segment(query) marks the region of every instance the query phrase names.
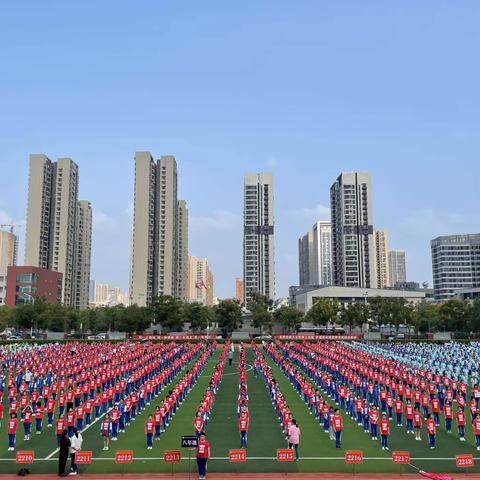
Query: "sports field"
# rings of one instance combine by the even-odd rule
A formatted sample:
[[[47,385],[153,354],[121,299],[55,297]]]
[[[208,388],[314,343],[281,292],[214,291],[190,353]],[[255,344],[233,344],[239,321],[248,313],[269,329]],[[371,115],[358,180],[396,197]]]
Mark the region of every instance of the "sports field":
[[[246,463],[229,463],[228,450],[239,448],[239,436],[237,418],[238,376],[238,348],[236,348],[232,367],[225,365],[222,380],[214,402],[212,415],[206,428],[207,438],[211,445],[212,455],[208,468],[210,472],[332,472],[412,473],[416,471],[408,466],[392,465],[391,454],[392,450],[410,451],[412,465],[424,470],[438,472],[466,472],[455,467],[455,454],[472,453],[477,457],[472,427],[468,420],[466,427],[466,442],[460,442],[455,432],[447,434],[442,424],[437,431],[437,448],[433,451],[429,449],[426,441],[415,442],[412,435],[407,435],[405,429],[396,427],[391,421],[390,451],[382,451],[379,441],[372,441],[369,435],[343,412],[344,426],[341,449],[337,449],[283,373],[265,353],[261,350],[291,410],[301,429],[300,461],[291,463],[277,463],[276,450],[287,446],[262,375],[254,377],[251,366],[254,360],[252,349],[247,347],[247,379],[249,399],[250,424]],[[118,441],[111,443],[109,451],[103,451],[98,421],[83,431],[83,451],[93,451],[93,464],[79,467],[79,473],[140,473],[179,472],[196,471],[195,461],[188,461],[189,450],[182,450],[182,461],[174,465],[163,463],[164,450],[180,450],[180,436],[193,434],[193,421],[196,409],[205,391],[223,346],[218,346],[213,356],[209,359],[205,369],[161,437],[161,441],[155,441],[152,450],[147,450],[144,431],[144,421],[170,388],[181,378],[188,365],[178,374],[173,383],[156,398],[119,436]],[[41,435],[33,434],[28,442],[23,440],[23,435],[17,435],[16,450],[34,450],[36,463],[28,467],[32,473],[48,473],[56,471],[57,450],[54,429],[45,428]],[[7,437],[3,421],[0,438],[0,472],[5,473],[15,473],[19,467],[15,463],[15,452],[7,451]],[[363,450],[364,459],[363,464],[353,466],[344,462],[345,450]],[[115,464],[114,459],[115,450],[133,450],[134,460],[133,464]],[[478,464],[471,471],[480,471]]]

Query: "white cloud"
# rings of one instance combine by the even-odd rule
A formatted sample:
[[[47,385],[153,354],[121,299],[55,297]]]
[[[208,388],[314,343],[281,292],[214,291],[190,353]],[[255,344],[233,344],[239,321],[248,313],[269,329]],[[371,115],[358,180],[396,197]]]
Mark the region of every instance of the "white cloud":
[[[97,232],[105,233],[113,231],[116,227],[116,221],[105,213],[97,211],[93,211],[93,229]]]
[[[305,207],[297,209],[290,210],[288,213],[293,216],[300,217],[308,218],[314,220],[326,220],[330,219],[330,208],[321,204],[317,204],[316,206],[312,207]]]
[[[199,217],[191,216],[189,220],[189,227],[192,231],[207,230],[233,230],[239,228],[241,225],[241,216],[232,212],[221,210],[216,210],[211,216]]]
[[[128,205],[126,209],[125,208],[125,212],[130,220],[133,222],[134,210],[134,204],[132,200]]]

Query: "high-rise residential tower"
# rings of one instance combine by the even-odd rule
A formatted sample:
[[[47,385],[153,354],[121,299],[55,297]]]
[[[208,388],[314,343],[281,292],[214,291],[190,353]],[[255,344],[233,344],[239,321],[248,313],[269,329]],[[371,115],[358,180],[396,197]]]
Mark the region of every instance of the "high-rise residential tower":
[[[185,200],[179,200],[177,209],[178,213],[178,219],[177,226],[178,230],[177,251],[178,270],[176,277],[177,289],[175,293],[175,297],[184,301],[187,299],[187,286],[188,254],[188,211]]]
[[[313,269],[314,255],[313,232],[307,232],[304,236],[300,237],[298,241],[299,259],[299,285],[302,286],[307,285],[311,285],[313,281]]]
[[[91,249],[92,227],[92,209],[89,201],[79,201],[78,205],[76,235],[77,248],[76,249],[76,263],[75,296],[75,308],[80,309],[84,309],[88,307],[89,301],[90,276],[91,266]]]
[[[374,230],[375,252],[375,258],[377,281],[377,287],[382,289],[391,286],[395,286],[390,284],[389,268],[388,249],[388,236],[387,231],[383,230]]]
[[[258,291],[269,299],[274,300],[275,294],[274,229],[274,210],[273,177],[271,173],[246,173],[244,179],[244,234],[243,249],[244,291],[245,305],[247,305],[251,297]]]
[[[333,284],[337,286],[368,288],[377,288],[377,282],[375,264],[375,253],[373,231],[371,188],[371,179],[369,173],[350,172],[341,174],[330,189],[331,203],[333,275]]]
[[[432,260],[434,295],[436,300],[447,300],[456,295],[456,290],[470,288],[476,288],[480,287],[480,233],[478,234],[470,234],[441,236],[436,238],[431,241]]]
[[[208,261],[207,259],[200,259],[194,256],[188,256],[188,268],[187,297],[186,299],[190,302],[195,302],[200,303],[206,306],[212,306],[213,302],[213,276],[210,271]]]
[[[0,307],[5,303],[7,277],[8,267],[15,266],[17,261],[17,247],[18,245],[17,236],[11,232],[0,230]]]
[[[405,251],[396,249],[388,251],[389,278],[389,286],[394,287],[398,284],[403,285],[406,283],[406,258]]]
[[[150,152],[136,152],[135,158],[134,212],[131,250],[130,299],[131,304],[148,305],[156,295],[169,295],[184,299],[185,284],[181,277],[185,278],[186,266],[186,252],[188,252],[188,211],[184,201],[179,202],[177,196],[177,164],[174,156],[163,156],[155,162]]]
[[[244,300],[244,285],[243,281],[240,277],[236,277],[235,282],[235,299],[241,304],[243,304]]]
[[[332,285],[333,280],[332,249],[332,231],[331,222],[327,221],[317,221],[313,226],[313,267],[310,285]]]
[[[55,163],[42,154],[30,156],[29,184],[26,234],[25,265],[48,269],[62,273],[62,303],[74,307],[86,307],[88,303],[80,299],[88,295],[89,284],[84,285],[84,280],[90,276],[90,251],[91,235],[91,209],[88,202],[78,202],[79,170],[77,164],[68,158],[61,158]],[[80,228],[79,215],[83,215]],[[79,256],[83,261],[77,263]],[[83,229],[80,235],[78,228]],[[77,290],[82,288],[83,294]],[[78,282],[79,277],[82,281]]]

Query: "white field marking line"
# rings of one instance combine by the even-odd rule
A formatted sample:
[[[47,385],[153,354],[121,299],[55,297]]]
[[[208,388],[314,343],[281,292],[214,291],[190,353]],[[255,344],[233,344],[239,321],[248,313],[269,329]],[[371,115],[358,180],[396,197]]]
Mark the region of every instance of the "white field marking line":
[[[106,413],[104,413],[98,417],[92,422],[89,425],[82,429],[80,433],[82,433],[89,429],[92,426],[102,418],[105,414],[111,412],[109,411],[113,409],[108,409]],[[52,453],[47,456],[44,460],[48,460],[52,458],[55,454],[59,452],[59,448],[57,447]],[[164,386],[161,390],[159,394],[172,383],[174,382],[178,375],[170,382],[170,383]],[[185,364],[181,369],[179,373],[179,374],[182,373],[185,368]]]
[[[344,461],[346,457],[301,457],[299,461],[308,460],[327,460]],[[431,457],[413,457],[409,460],[442,461],[452,461],[456,459],[454,457],[450,458],[446,457],[445,458]],[[153,461],[164,460],[164,457],[134,457],[133,461]],[[363,460],[380,461],[391,461],[391,457],[364,457]],[[92,457],[92,461],[114,461],[115,457]],[[247,457],[247,460],[276,460],[276,457]],[[47,461],[58,461],[54,458],[39,458],[34,461],[36,462]],[[229,457],[211,457],[210,460],[229,460]],[[16,458],[0,458],[0,461],[16,461]],[[181,461],[189,461],[188,457],[182,457]],[[480,460],[480,457],[474,457],[473,460]]]

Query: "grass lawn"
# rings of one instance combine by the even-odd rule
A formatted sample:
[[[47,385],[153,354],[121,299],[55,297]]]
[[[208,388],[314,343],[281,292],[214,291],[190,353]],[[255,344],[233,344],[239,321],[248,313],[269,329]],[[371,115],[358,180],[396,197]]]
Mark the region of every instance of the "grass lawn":
[[[301,461],[290,464],[278,464],[275,459],[277,448],[286,448],[286,442],[273,408],[262,376],[255,378],[251,369],[247,371],[248,382],[250,421],[247,455],[248,461],[244,464],[230,464],[227,459],[229,449],[236,449],[240,446],[237,418],[238,376],[238,352],[236,350],[232,367],[225,365],[223,377],[214,403],[212,415],[206,429],[207,437],[211,444],[213,458],[209,462],[209,470],[213,472],[353,472],[353,466],[345,464],[343,458],[346,449],[362,449],[366,458],[363,464],[355,466],[356,472],[389,472],[393,473],[414,472],[410,467],[392,465],[390,458],[392,449],[410,451],[413,464],[425,470],[449,472],[459,472],[453,460],[431,460],[435,458],[450,458],[459,453],[476,453],[472,428],[469,423],[466,428],[466,442],[460,442],[455,434],[447,434],[443,426],[438,429],[436,450],[428,450],[426,438],[419,442],[414,441],[413,435],[407,435],[404,428],[398,428],[391,422],[390,452],[382,451],[379,442],[375,442],[352,420],[344,414],[344,428],[341,451],[337,449],[283,374],[269,358],[265,356],[301,430],[300,455]],[[79,471],[88,473],[125,472],[171,472],[172,466],[163,462],[163,451],[168,450],[180,450],[180,436],[193,434],[193,420],[197,406],[207,387],[209,380],[223,347],[219,347],[208,363],[202,375],[179,409],[159,442],[154,442],[154,450],[146,450],[144,430],[144,421],[166,395],[165,389],[160,395],[119,437],[118,442],[111,442],[109,451],[102,451],[103,442],[99,432],[99,422],[83,433],[84,441],[83,449],[93,451],[94,460],[91,466],[79,466]],[[17,437],[17,450],[34,450],[37,459],[44,459],[57,448],[54,428],[45,429],[41,435],[32,434],[29,442],[23,442],[23,428],[20,424]],[[4,473],[15,473],[19,468],[13,461],[15,452],[7,452],[7,438],[4,420],[0,433],[0,470]],[[32,473],[56,472],[57,464],[55,454],[50,461],[38,461],[28,467]],[[116,450],[133,450],[135,461],[130,465],[116,465],[113,460]],[[188,450],[182,450],[182,461],[173,467],[175,472],[189,471]],[[247,347],[247,364],[253,364],[253,352]],[[184,369],[167,390],[184,376]],[[197,471],[194,458],[190,466],[191,471]],[[473,470],[479,472],[480,468],[476,466]]]

